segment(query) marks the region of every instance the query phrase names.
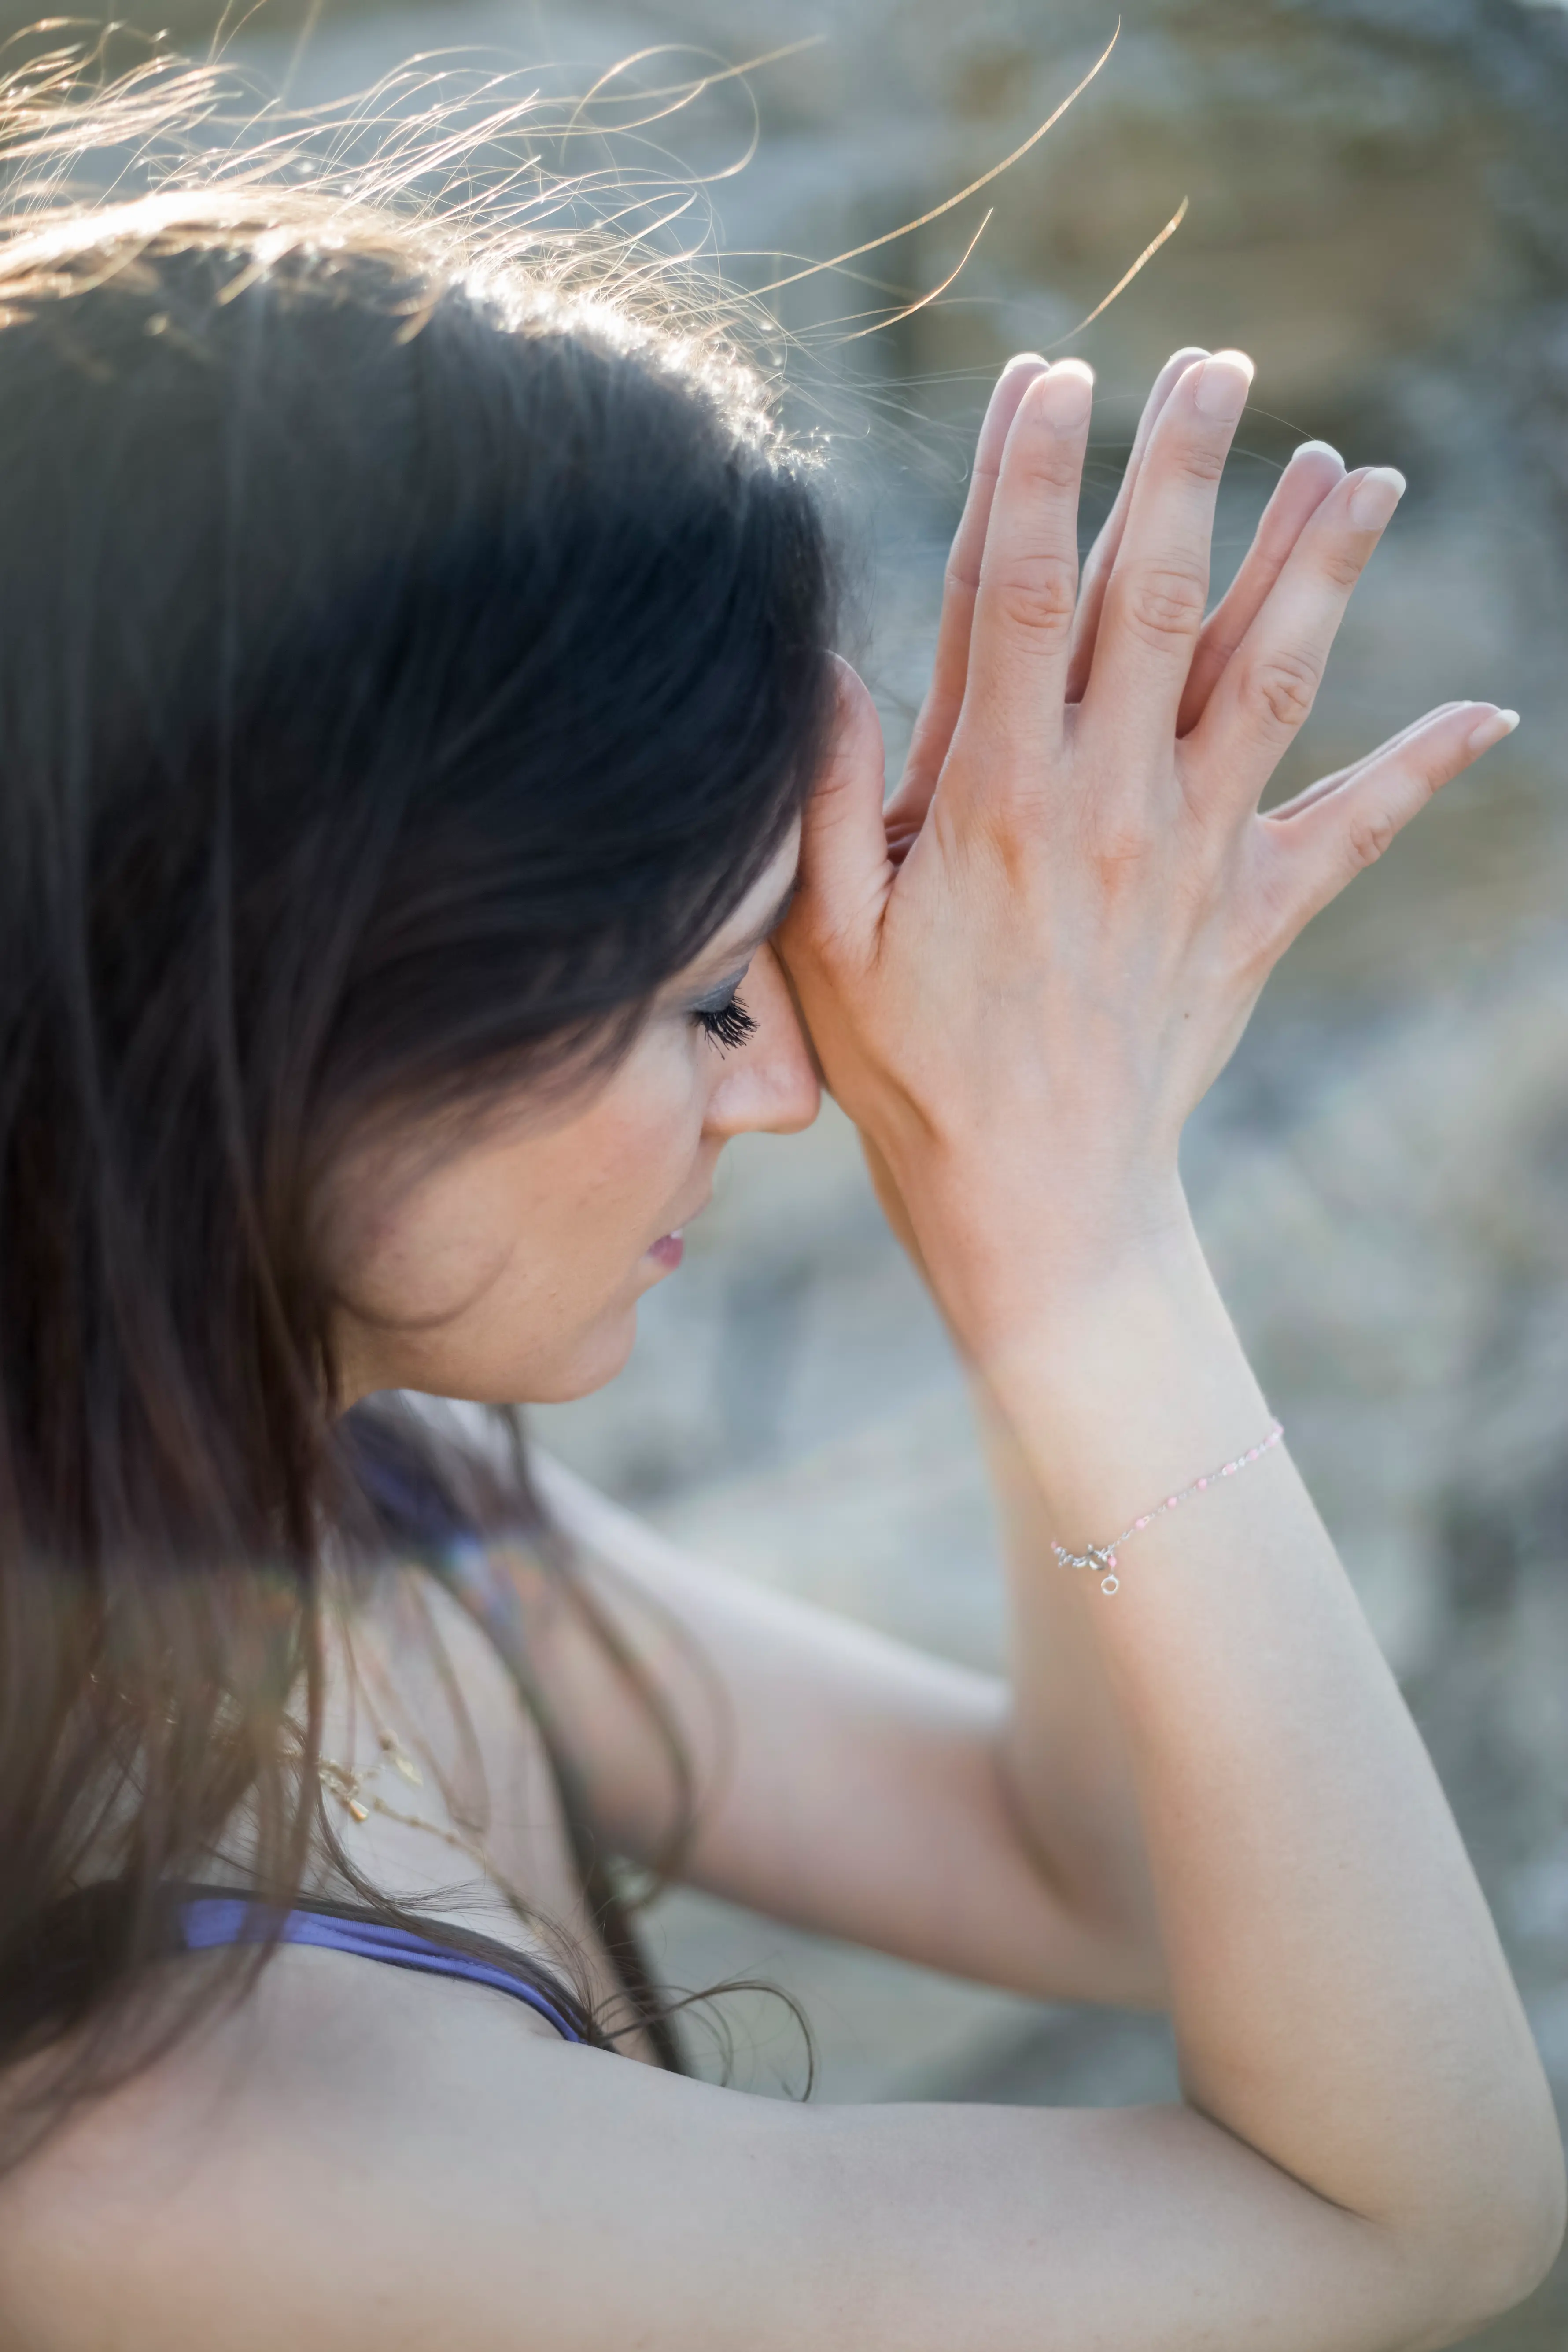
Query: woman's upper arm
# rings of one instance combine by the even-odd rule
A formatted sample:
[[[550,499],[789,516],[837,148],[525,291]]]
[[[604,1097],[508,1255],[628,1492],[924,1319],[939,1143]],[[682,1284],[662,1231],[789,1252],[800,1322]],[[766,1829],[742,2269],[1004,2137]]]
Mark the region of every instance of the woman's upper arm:
[[[123,2094],[0,2191],[0,2297],[7,2338],[57,2352],[111,2342],[124,2352],[415,2352],[437,2343],[451,2352],[1097,2352],[1122,2344],[1158,2352],[1345,2352],[1439,2340],[1446,2315],[1466,2315],[1440,2260],[1318,2200],[1215,2126],[1182,2109],[1089,2112],[924,2107],[802,2109],[680,2081],[636,2063],[518,2033],[497,1996],[407,1982],[370,2001],[347,1999],[335,2033],[268,2043],[264,2068],[169,2079]]]
[[[1078,1914],[1058,1893],[1021,1836],[998,1762],[1007,1691],[999,1680],[929,1657],[875,1633],[690,1560],[552,1462],[541,1468],[547,1500],[588,1559],[608,1567],[594,1590],[668,1699],[697,1775],[698,1829],[679,1865],[682,1877],[780,1918],[1038,1997],[1158,2002],[1158,1968],[1111,1928]],[[565,1614],[557,1618],[542,1668],[587,1764],[605,1827],[636,1856],[653,1858],[670,1823],[675,1790],[651,1721],[592,1639]]]

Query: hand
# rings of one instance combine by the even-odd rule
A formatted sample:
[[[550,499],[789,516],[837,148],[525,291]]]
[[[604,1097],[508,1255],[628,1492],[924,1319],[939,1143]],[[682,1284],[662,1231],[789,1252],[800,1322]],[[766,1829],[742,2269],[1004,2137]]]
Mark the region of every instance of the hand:
[[[982,556],[1006,435],[1026,389],[1048,365],[1035,354],[1023,354],[1007,363],[994,391],[981,428],[966,505],[950,553],[931,681],[913,731],[903,779],[883,811],[889,856],[899,865],[921,828],[962,708]],[[1204,625],[1184,698],[1178,732],[1191,731],[1222,671],[1311,516],[1346,471],[1338,452],[1314,440],[1295,449],[1259,523],[1250,550],[1221,604]],[[1144,406],[1116,499],[1087,560],[1079,589],[1068,688],[1068,702],[1080,702],[1091,659],[1108,579],[1121,541],[1128,510],[1154,424],[1184,372],[1210,356],[1203,347],[1182,347],[1159,372]],[[890,1227],[923,1278],[930,1280],[903,1202],[881,1151],[863,1130],[860,1141],[874,1190]]]
[[[1252,373],[1239,354],[1178,354],[1155,387],[1122,495],[1079,586],[1075,516],[1092,384],[1081,362],[1021,362],[1004,376],[983,433],[972,497],[955,546],[932,685],[902,787],[883,814],[880,735],[866,690],[846,668],[841,728],[805,826],[802,889],[780,942],[829,1084],[880,1159],[949,1317],[973,1345],[1030,1311],[1043,1285],[1096,1279],[1130,1248],[1183,1222],[1175,1150],[1184,1119],[1233,1049],[1268,972],[1294,935],[1432,794],[1513,723],[1490,705],[1452,704],[1268,817],[1257,813],[1261,792],[1308,710],[1349,594],[1404,487],[1383,468],[1345,477],[1331,452],[1310,451],[1287,472],[1236,586],[1205,624],[1214,495]]]

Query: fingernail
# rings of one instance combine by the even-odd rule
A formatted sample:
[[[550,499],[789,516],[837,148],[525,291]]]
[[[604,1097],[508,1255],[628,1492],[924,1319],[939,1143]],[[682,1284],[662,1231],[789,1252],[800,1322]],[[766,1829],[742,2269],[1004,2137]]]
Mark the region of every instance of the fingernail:
[[[1016,353],[1007,360],[1002,371],[1002,374],[1006,374],[1018,368],[1026,366],[1045,367],[1049,364],[1040,353],[1026,351]]]
[[[1094,381],[1093,373],[1086,362],[1076,359],[1056,363],[1040,382],[1034,396],[1040,411],[1059,432],[1076,429],[1086,422],[1091,410]]]
[[[1173,352],[1165,363],[1166,368],[1181,362],[1185,366],[1190,366],[1209,358],[1208,347],[1195,346],[1182,346]]]
[[[1369,470],[1355,486],[1349,503],[1349,519],[1355,528],[1370,531],[1383,530],[1391,519],[1406,488],[1405,478],[1396,468],[1378,467]]]
[[[1300,444],[1293,450],[1289,462],[1292,464],[1310,456],[1326,456],[1343,470],[1344,463],[1342,454],[1331,445],[1321,439],[1310,439]]]
[[[1520,713],[1510,709],[1500,709],[1492,711],[1473,730],[1468,739],[1467,747],[1472,755],[1479,755],[1513,732],[1520,723]]]
[[[1238,352],[1223,352],[1207,360],[1198,373],[1194,394],[1196,407],[1202,415],[1216,422],[1236,423],[1245,410],[1255,370],[1249,358]]]

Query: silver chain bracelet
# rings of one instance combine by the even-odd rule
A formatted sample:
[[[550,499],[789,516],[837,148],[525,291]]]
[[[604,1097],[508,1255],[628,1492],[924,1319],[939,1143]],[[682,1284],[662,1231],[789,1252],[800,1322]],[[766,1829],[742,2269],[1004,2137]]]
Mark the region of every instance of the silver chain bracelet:
[[[1066,1567],[1089,1570],[1100,1578],[1100,1590],[1109,1595],[1119,1590],[1118,1559],[1120,1549],[1133,1535],[1147,1528],[1154,1519],[1225,1478],[1237,1475],[1279,1444],[1284,1435],[1283,1425],[1276,1420],[1265,1439],[1244,1454],[1199,1478],[1131,1522],[1128,1528],[1104,1546],[1090,1545],[1083,1553],[1075,1553],[1054,1542],[1051,1549],[1058,1563]]]

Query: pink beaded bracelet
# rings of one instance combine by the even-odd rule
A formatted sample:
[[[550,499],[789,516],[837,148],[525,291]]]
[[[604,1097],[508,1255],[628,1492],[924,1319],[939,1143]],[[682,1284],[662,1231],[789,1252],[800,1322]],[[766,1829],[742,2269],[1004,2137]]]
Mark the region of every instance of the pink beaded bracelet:
[[[1265,1439],[1239,1456],[1192,1483],[1134,1520],[1122,1533],[1104,1547],[1091,1545],[1080,1555],[1053,1542],[1052,1550],[1061,1566],[1089,1569],[1100,1577],[1101,1592],[1113,1593],[1119,1589],[1118,1555],[1121,1548],[1134,1534],[1147,1528],[1156,1517],[1173,1509],[1220,1479],[1237,1475],[1275,1446],[1284,1436],[1283,1425],[1276,1420]]]

